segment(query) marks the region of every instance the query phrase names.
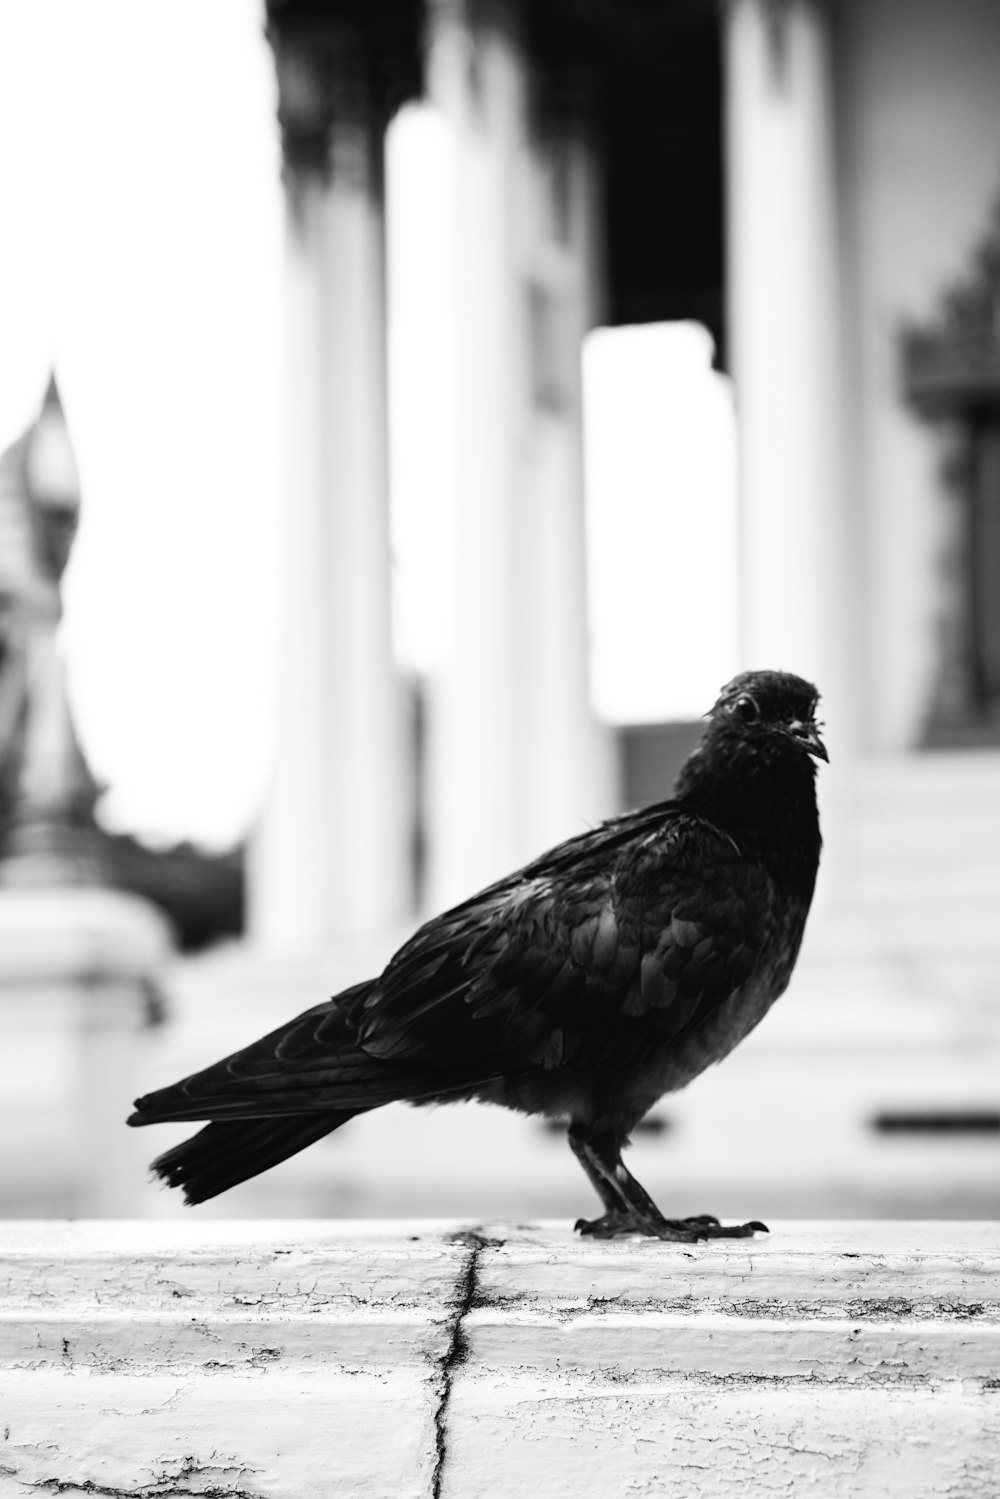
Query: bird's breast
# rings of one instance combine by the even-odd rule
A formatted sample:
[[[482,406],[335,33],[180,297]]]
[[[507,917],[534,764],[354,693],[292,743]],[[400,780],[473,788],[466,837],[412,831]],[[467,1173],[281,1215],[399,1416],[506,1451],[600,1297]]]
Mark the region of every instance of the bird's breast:
[[[657,1096],[683,1088],[709,1066],[722,1060],[755,1028],[787,987],[796,961],[805,923],[805,911],[790,909],[785,918],[770,934],[752,974],[721,1002],[679,1035],[665,1040],[663,1047],[650,1060],[650,1088]]]

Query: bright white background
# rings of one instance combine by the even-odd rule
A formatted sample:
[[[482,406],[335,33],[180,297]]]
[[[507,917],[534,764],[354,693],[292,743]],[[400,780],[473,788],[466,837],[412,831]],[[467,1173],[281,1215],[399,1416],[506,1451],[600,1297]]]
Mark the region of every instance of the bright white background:
[[[274,711],[282,216],[273,73],[259,13],[244,0],[35,0],[0,11],[0,447],[13,440],[34,414],[54,362],[76,451],[84,498],[81,528],[66,582],[65,648],[78,727],[95,772],[110,788],[102,810],[111,825],[221,845],[245,833],[263,793]],[[734,666],[736,650],[735,458],[729,386],[710,371],[710,344],[702,329],[686,326],[597,332],[585,353],[595,702],[613,722],[696,716]],[[430,669],[441,647],[440,572],[447,555],[446,432],[432,397],[449,277],[442,195],[448,145],[442,122],[424,108],[410,108],[390,131],[390,266],[394,497],[393,534],[397,652],[407,666]]]

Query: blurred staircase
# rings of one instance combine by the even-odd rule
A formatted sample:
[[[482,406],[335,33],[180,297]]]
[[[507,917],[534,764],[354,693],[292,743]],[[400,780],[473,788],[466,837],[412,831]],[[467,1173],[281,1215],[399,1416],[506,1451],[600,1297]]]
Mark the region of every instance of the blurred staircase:
[[[943,752],[872,759],[851,767],[824,802],[826,849],[816,902],[791,988],[757,1032],[728,1061],[661,1108],[675,1126],[675,1161],[685,1182],[717,1178],[721,1166],[723,1198],[778,1214],[830,1216],[1000,1217],[1000,753]]]

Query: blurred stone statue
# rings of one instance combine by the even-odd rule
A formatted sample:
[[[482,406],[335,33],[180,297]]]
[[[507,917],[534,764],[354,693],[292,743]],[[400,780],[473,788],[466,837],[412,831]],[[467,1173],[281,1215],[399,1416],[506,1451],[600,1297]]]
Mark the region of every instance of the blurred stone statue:
[[[57,637],[62,614],[61,585],[77,526],[81,499],[77,471],[55,379],[49,385],[37,420],[0,458],[0,888],[103,885],[131,892],[154,902],[169,916],[181,947],[190,951],[241,932],[243,923],[243,858],[239,848],[224,854],[207,854],[185,843],[154,851],[129,833],[110,833],[99,824],[94,811],[102,789],[90,770],[74,729]]]
[[[57,637],[62,611],[60,586],[77,526],[80,497],[76,466],[56,383],[51,378],[38,418],[0,459],[0,885],[90,883],[101,878],[100,842],[93,836],[93,810],[99,791],[82,755],[71,719]]]

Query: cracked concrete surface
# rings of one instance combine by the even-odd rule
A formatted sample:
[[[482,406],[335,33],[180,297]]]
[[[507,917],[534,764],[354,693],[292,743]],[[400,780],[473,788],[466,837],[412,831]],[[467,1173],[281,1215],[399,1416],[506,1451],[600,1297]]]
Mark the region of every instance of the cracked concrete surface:
[[[776,1224],[770,1238],[690,1247],[639,1241],[585,1243],[564,1224],[459,1227],[443,1223],[188,1224],[0,1224],[0,1499],[37,1492],[155,1499],[197,1494],[212,1499],[502,1499],[529,1486],[534,1499],[661,1495],[733,1499],[752,1468],[755,1494],[995,1499],[1000,1459],[1000,1231],[987,1224]]]
[[[441,1499],[443,1477],[448,1454],[448,1415],[456,1372],[468,1356],[465,1320],[477,1303],[479,1292],[479,1264],[484,1250],[490,1241],[475,1231],[459,1231],[451,1237],[451,1242],[462,1245],[466,1252],[459,1276],[449,1328],[449,1341],[438,1367],[438,1400],[434,1415],[435,1457],[431,1491],[432,1499]]]

